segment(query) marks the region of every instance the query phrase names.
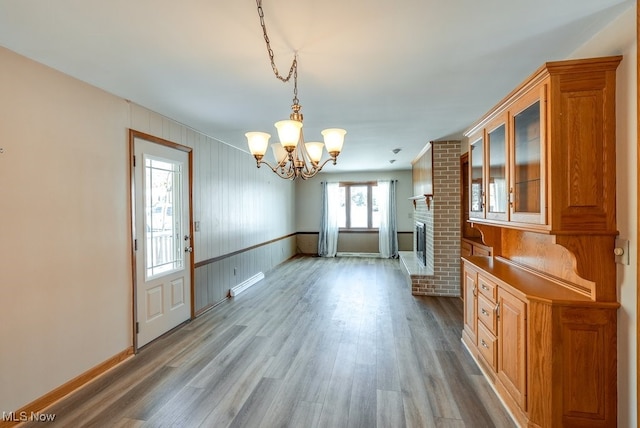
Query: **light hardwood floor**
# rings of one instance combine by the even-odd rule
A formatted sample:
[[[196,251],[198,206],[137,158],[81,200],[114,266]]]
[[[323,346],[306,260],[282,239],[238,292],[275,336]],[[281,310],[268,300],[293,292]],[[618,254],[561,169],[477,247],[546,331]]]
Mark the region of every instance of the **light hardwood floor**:
[[[329,259],[301,257],[292,259],[267,274],[265,279],[235,298],[224,302],[207,313],[146,346],[137,355],[45,411],[56,414],[56,422],[46,426],[147,427],[389,427],[513,427],[513,423],[461,343],[462,303],[458,298],[413,297],[397,261],[356,257]]]

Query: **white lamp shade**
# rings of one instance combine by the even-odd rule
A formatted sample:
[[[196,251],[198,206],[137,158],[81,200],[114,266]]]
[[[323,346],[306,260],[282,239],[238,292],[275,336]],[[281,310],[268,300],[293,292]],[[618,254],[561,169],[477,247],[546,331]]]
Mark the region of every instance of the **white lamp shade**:
[[[279,165],[281,163],[287,158],[288,154],[282,145],[283,144],[277,143],[272,143],[271,146],[275,160]]]
[[[329,128],[331,129],[326,129],[321,132],[323,136],[327,151],[330,153],[334,152],[341,153],[344,141],[344,137],[346,133],[346,130],[337,128]]]
[[[291,147],[296,147],[298,143],[300,136],[300,132],[303,124],[299,121],[291,120],[284,120],[274,123],[277,130],[280,142],[284,148]]]
[[[305,147],[308,154],[311,160],[316,163],[320,162],[323,152],[324,143],[318,142],[309,142],[305,143]]]
[[[268,133],[260,132],[247,132],[245,135],[247,138],[249,149],[252,155],[256,155],[263,156],[267,150],[269,138],[272,136]]]

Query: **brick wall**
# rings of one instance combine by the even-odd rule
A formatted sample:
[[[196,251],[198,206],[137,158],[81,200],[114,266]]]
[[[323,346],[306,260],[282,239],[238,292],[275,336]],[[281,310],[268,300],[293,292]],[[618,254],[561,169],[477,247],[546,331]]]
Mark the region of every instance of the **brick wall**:
[[[433,240],[427,239],[427,250],[432,253],[427,255],[427,270],[434,275],[410,275],[411,281],[412,295],[441,295],[460,296],[460,213],[461,207],[460,194],[461,190],[460,177],[460,141],[433,141],[432,145],[433,161],[433,190],[434,196],[429,209],[424,199],[417,200],[414,215],[415,220],[425,223],[428,236],[432,236]]]

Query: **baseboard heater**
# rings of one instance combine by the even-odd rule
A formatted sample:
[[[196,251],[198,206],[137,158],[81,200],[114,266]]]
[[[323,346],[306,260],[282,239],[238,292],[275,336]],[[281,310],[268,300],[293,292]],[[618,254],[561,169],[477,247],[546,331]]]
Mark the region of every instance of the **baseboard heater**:
[[[230,297],[234,297],[241,293],[261,280],[265,278],[264,272],[259,272],[259,273],[239,284],[234,287],[230,289]]]

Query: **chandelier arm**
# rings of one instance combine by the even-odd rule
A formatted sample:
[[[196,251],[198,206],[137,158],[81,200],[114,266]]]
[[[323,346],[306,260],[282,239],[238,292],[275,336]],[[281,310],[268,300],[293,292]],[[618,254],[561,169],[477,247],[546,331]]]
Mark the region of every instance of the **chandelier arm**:
[[[335,165],[335,159],[329,158],[328,158],[321,164],[316,167],[316,173],[321,171],[324,166],[329,162],[333,160]]]
[[[282,176],[278,171],[280,170],[278,169],[283,169],[284,165],[278,164],[275,165],[277,166],[272,166],[269,162],[262,160],[261,160],[257,162],[258,166],[258,168],[263,164],[270,168],[272,171],[273,172],[277,174]]]
[[[297,176],[296,169],[292,165],[294,164],[291,162],[283,161],[279,163],[274,167],[271,167],[272,171],[281,178],[286,179],[295,179]]]
[[[302,179],[306,179],[314,177],[315,175],[319,173],[328,162],[333,160],[335,165],[335,159],[331,158],[327,158],[322,164],[316,164],[311,170],[307,169],[308,172],[302,170],[300,175]]]

